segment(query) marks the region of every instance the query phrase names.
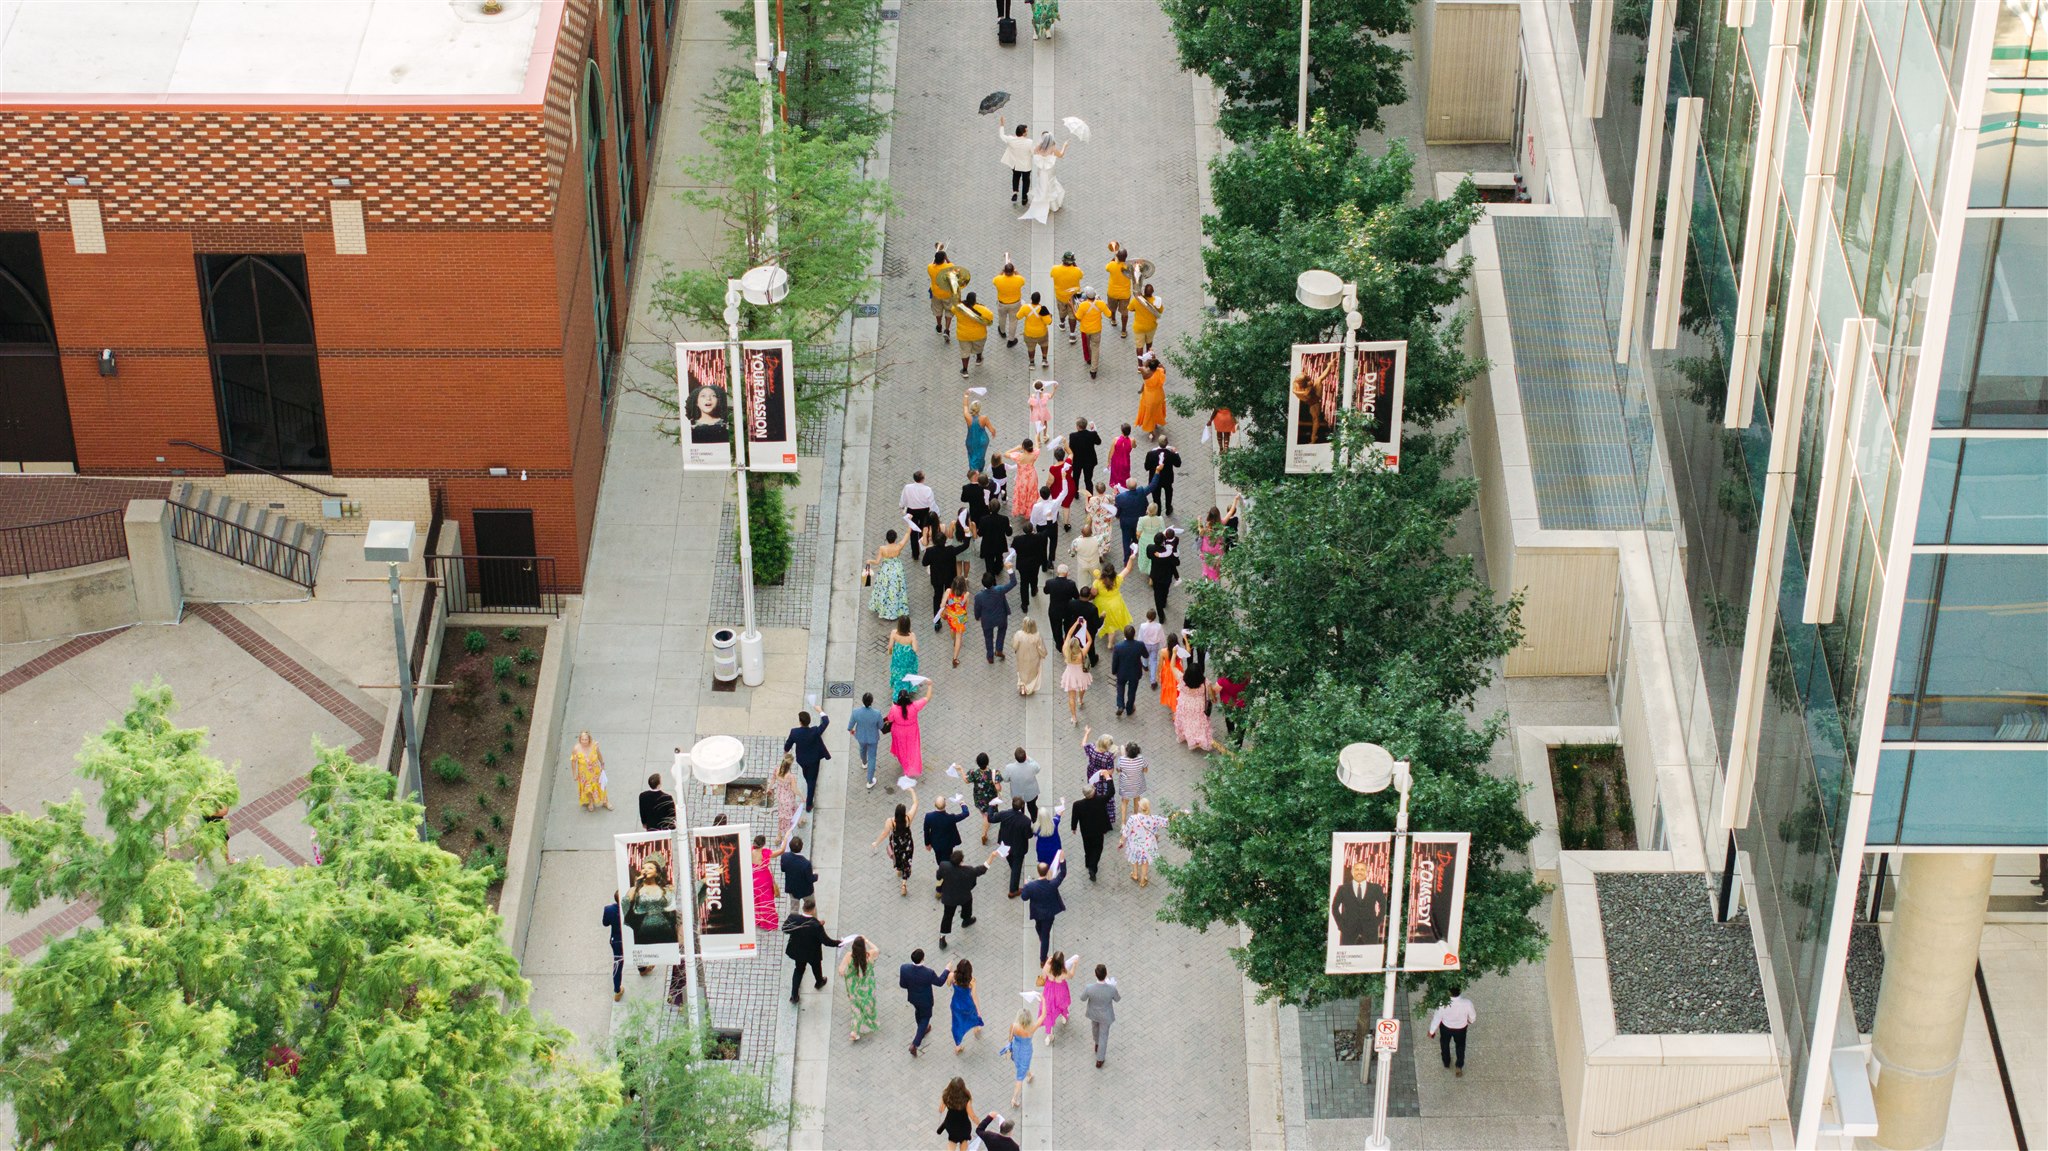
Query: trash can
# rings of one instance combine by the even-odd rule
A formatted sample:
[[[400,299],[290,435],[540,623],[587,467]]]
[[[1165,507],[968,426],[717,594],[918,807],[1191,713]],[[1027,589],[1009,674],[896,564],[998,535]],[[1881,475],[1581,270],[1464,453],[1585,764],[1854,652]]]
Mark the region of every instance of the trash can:
[[[720,683],[729,683],[737,679],[740,673],[738,657],[738,633],[731,628],[720,628],[713,632],[712,639],[714,651],[714,680]]]

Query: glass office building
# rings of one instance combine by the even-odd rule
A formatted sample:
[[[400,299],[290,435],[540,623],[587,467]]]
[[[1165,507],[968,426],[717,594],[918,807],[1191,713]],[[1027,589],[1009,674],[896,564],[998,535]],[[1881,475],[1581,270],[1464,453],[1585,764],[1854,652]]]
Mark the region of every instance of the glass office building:
[[[1853,985],[1848,954],[1875,934],[1862,925],[1904,885],[1949,882],[1915,874],[1913,859],[1929,852],[1984,860],[1984,885],[1947,894],[1984,912],[1994,855],[2048,849],[2048,14],[2038,0],[1574,0],[1552,8],[1555,27],[1569,15],[1587,73],[1565,97],[1596,115],[1571,144],[1598,150],[1605,186],[1578,189],[1585,204],[1612,203],[1619,233],[1639,228],[1647,273],[1631,276],[1623,254],[1611,275],[1623,406],[1654,413],[1654,443],[1636,453],[1644,526],[1670,631],[1666,641],[1686,742],[1697,762],[1719,764],[1706,820],[1715,865],[1739,870],[1761,928],[1790,1110],[1804,1147],[1822,1132],[1834,1055],[1878,1030],[1877,1063],[1887,1065],[1878,988]],[[1682,298],[1665,301],[1652,252],[1682,253]],[[1642,37],[1639,61],[1601,43],[1610,32]],[[1652,336],[1654,312],[1674,304],[1677,333]],[[1662,91],[1663,117],[1638,117],[1639,101]],[[1628,193],[1648,157],[1650,196]],[[1901,912],[1892,936],[1918,929]]]

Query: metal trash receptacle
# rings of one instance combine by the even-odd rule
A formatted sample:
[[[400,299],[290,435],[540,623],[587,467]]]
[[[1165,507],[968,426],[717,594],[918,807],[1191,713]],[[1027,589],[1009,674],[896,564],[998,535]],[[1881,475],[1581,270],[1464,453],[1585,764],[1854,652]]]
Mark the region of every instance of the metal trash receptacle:
[[[738,632],[729,628],[720,628],[713,632],[712,639],[714,654],[714,679],[721,683],[728,683],[737,679],[740,673],[738,654]]]

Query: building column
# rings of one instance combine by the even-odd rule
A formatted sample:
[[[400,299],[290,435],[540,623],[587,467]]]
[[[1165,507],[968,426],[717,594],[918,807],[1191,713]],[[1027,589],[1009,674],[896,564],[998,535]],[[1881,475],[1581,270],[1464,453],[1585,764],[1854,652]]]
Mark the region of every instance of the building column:
[[[1874,1031],[1873,1052],[1881,1071],[1874,1092],[1879,1127],[1874,1146],[1900,1151],[1941,1148],[1947,1127],[1957,1062],[1965,1028],[1995,860],[1991,854],[1909,852],[1900,856],[1898,896],[1885,952],[1885,965]]]

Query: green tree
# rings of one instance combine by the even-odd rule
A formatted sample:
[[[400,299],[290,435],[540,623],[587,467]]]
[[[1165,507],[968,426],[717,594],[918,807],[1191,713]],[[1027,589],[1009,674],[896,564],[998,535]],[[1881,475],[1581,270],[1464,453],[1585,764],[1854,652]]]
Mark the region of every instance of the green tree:
[[[881,78],[879,51],[883,0],[786,0],[771,23],[771,43],[779,36],[787,67],[778,84],[781,116],[790,124],[803,129],[828,129],[859,136],[879,136],[889,119],[870,99]],[[751,63],[754,40],[752,5],[738,5],[719,12],[734,32],[731,43],[748,55],[749,64],[725,70],[726,82],[751,85],[756,82]]]
[[[1324,268],[1358,285],[1363,340],[1404,339],[1408,342],[1404,410],[1406,424],[1427,428],[1447,415],[1483,364],[1463,351],[1464,317],[1457,312],[1470,261],[1444,262],[1480,216],[1477,192],[1467,180],[1451,198],[1412,200],[1414,158],[1398,140],[1381,156],[1369,156],[1319,114],[1305,137],[1284,130],[1253,140],[1214,162],[1211,179],[1216,212],[1203,221],[1210,243],[1203,256],[1213,295],[1221,312],[1171,355],[1192,385],[1193,397],[1175,399],[1184,414],[1223,406],[1254,421],[1243,452],[1232,450],[1230,478],[1244,481],[1281,475],[1290,349],[1294,343],[1342,339],[1342,313],[1307,309],[1294,299],[1295,277],[1309,268]]]
[[[580,1144],[584,1151],[753,1151],[758,1133],[787,1124],[788,1113],[769,1102],[766,1079],[735,1062],[706,1059],[702,1035],[663,1012],[633,1011],[616,1025],[609,1049],[624,1087],[624,1104],[604,1126],[594,1131]]]
[[[0,1095],[13,1107],[21,1146],[59,1149],[571,1147],[617,1098],[616,1075],[588,1069],[568,1057],[569,1033],[537,1023],[525,1006],[529,989],[483,898],[487,878],[417,836],[420,807],[394,799],[392,777],[321,748],[305,795],[309,822],[325,851],[324,865],[284,868],[227,859],[223,814],[239,801],[232,774],[204,751],[204,732],[172,725],[169,689],[138,689],[127,716],[84,745],[79,772],[98,787],[105,835],[91,833],[80,798],[0,818],[7,859],[0,880],[16,913],[55,899],[96,903],[101,924],[58,940],[30,964],[0,953]]]
[[[1218,125],[1239,141],[1294,121],[1300,73],[1299,42],[1302,0],[1160,0],[1173,26],[1182,66],[1208,75],[1226,97]],[[1409,54],[1380,42],[1382,37],[1410,31],[1411,0],[1316,0],[1311,12],[1309,108],[1323,112],[1348,132],[1382,127],[1381,109],[1406,100],[1401,66]]]
[[[1475,730],[1467,724],[1462,705],[1443,702],[1430,675],[1406,656],[1375,669],[1371,686],[1362,692],[1352,676],[1323,670],[1299,694],[1267,694],[1252,704],[1249,720],[1254,736],[1242,753],[1228,754],[1198,784],[1199,803],[1170,827],[1173,838],[1191,852],[1188,863],[1161,867],[1172,886],[1161,918],[1204,930],[1215,924],[1243,925],[1252,939],[1232,955],[1265,997],[1305,1007],[1339,997],[1380,995],[1381,976],[1324,974],[1331,833],[1393,829],[1398,796],[1392,789],[1370,796],[1349,791],[1335,776],[1336,754],[1349,741],[1375,741],[1412,765],[1411,830],[1468,830],[1472,841],[1459,972],[1410,975],[1403,980],[1427,1005],[1443,1001],[1451,984],[1541,958],[1545,936],[1529,915],[1543,893],[1527,870],[1507,867],[1508,854],[1524,852],[1536,829],[1521,812],[1519,784],[1486,774],[1485,763],[1503,722],[1496,716]]]

